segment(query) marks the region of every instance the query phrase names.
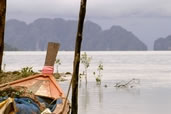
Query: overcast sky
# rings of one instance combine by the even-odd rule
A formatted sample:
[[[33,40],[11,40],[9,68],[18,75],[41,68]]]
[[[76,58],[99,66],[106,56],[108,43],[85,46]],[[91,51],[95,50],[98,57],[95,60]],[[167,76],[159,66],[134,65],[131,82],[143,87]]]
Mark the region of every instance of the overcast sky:
[[[110,26],[115,25],[120,25],[128,30],[133,32],[136,35],[142,40],[149,45],[153,42],[153,40],[159,37],[165,37],[171,33],[171,0],[87,0],[87,14],[86,19],[91,20],[99,24],[105,29],[110,28]],[[8,0],[7,13],[7,19],[11,19],[14,18],[30,22],[36,19],[41,17],[60,18],[73,19],[77,19],[79,10],[80,0]]]
[[[171,0],[88,0],[87,7],[87,16],[91,18],[113,18],[120,17],[135,16],[160,17],[171,16]],[[54,16],[73,17],[75,18],[78,14],[80,0],[8,0],[8,13],[11,14],[16,15],[41,16]]]

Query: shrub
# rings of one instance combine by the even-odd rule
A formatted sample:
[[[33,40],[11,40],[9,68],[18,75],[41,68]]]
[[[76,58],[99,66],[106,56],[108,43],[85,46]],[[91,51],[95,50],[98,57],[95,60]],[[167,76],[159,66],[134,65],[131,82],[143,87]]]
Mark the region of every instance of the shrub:
[[[33,74],[34,72],[33,73],[33,68],[31,67],[25,67],[21,69],[21,75],[24,77],[26,77]]]
[[[80,60],[84,67],[84,70],[82,74],[83,75],[85,76],[86,83],[87,85],[87,70],[90,65],[90,64],[92,57],[88,57],[85,51],[81,56]],[[81,75],[80,74],[80,76],[81,76]]]

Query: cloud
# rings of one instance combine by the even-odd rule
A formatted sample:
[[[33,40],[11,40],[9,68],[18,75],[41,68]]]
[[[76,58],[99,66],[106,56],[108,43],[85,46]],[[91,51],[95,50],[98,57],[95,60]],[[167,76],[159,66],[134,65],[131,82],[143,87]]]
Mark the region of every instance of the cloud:
[[[171,5],[171,0],[87,0],[87,17],[90,18],[113,18],[118,17],[139,16],[146,16],[144,17],[156,16],[160,17],[161,16],[171,16],[171,10],[170,3]],[[73,18],[78,16],[80,1],[81,0],[8,0],[8,7],[7,12],[8,10],[8,16],[21,16],[44,17],[73,17]]]
[[[48,15],[55,15],[62,14],[67,16],[68,15],[72,15],[70,14],[74,15],[78,12],[79,0],[8,0],[8,12],[10,13],[14,13],[18,14],[16,13],[23,14],[21,13],[36,15],[34,14],[39,15],[43,15],[41,14]]]
[[[90,2],[89,11],[91,15],[95,14],[99,16],[102,15],[108,17],[117,17],[134,16],[171,16],[171,7],[169,6],[171,3],[171,1],[169,0],[105,0],[99,0],[102,2],[99,2],[95,0],[98,3],[96,3],[93,1],[88,1]]]

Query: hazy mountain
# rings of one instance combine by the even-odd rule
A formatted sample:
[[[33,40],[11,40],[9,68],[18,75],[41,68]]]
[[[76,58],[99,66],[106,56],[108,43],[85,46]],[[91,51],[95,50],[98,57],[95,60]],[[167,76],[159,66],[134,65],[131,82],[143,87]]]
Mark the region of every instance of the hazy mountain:
[[[165,38],[160,38],[156,40],[155,39],[154,46],[154,50],[171,50],[171,35]]]
[[[6,25],[5,38],[5,42],[14,47],[15,47],[20,50],[46,50],[47,44],[49,41],[58,42],[61,44],[60,50],[74,50],[75,44],[75,40],[77,28],[77,21],[60,19],[60,18],[55,19],[51,19],[41,18],[42,19],[38,19],[33,22],[29,24],[27,24],[24,22],[16,20],[11,20],[7,21]],[[85,50],[104,50],[102,51],[110,50],[147,50],[147,46],[141,41],[132,33],[119,26],[112,26],[110,29],[106,30],[102,30],[102,28],[98,25],[97,24],[90,21],[86,21],[85,24],[83,42],[82,49]]]
[[[7,51],[18,51],[18,49],[10,46],[11,45],[9,45],[5,43],[4,46],[4,50]]]

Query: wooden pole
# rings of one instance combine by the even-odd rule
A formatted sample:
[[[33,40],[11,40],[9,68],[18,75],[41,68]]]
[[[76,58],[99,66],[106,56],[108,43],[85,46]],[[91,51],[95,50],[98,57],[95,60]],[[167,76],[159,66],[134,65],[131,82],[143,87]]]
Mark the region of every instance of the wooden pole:
[[[56,60],[56,58],[60,45],[59,43],[49,42],[48,45],[46,57],[45,64],[44,66],[54,66],[54,64]]]
[[[5,24],[6,10],[6,0],[0,0],[0,72],[2,69],[1,65],[2,67],[2,62],[4,47],[4,38],[5,28]]]
[[[71,114],[77,114],[78,112],[78,81],[79,71],[80,57],[80,53],[81,47],[82,37],[84,22],[86,11],[86,6],[87,0],[81,0],[80,9],[78,24],[77,34],[76,38],[75,49],[74,61],[73,66],[73,73],[72,88],[72,99]]]

